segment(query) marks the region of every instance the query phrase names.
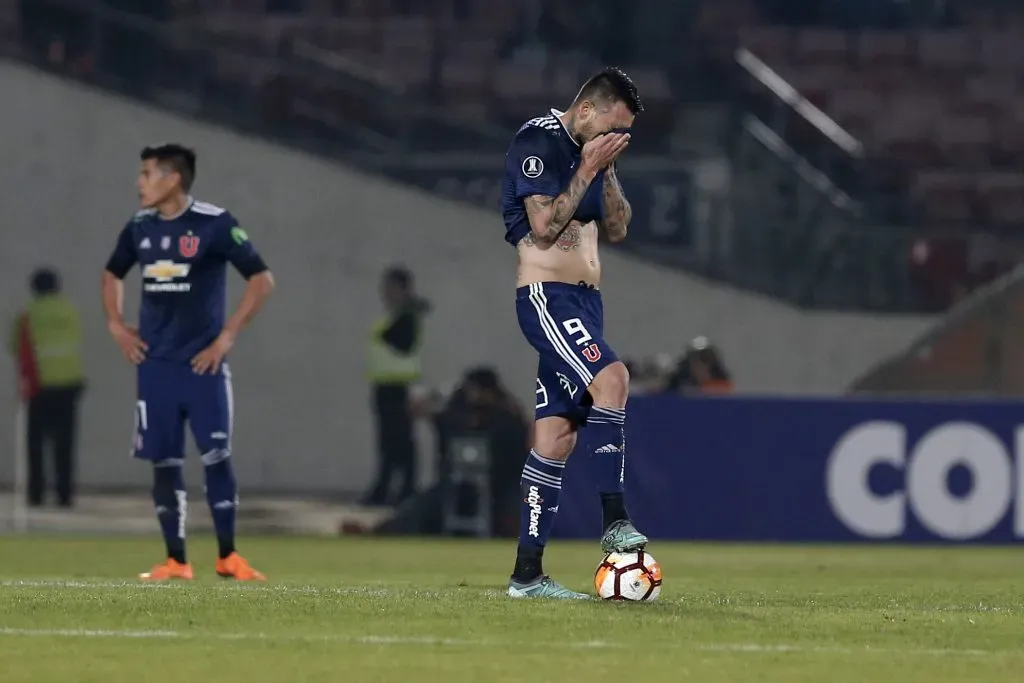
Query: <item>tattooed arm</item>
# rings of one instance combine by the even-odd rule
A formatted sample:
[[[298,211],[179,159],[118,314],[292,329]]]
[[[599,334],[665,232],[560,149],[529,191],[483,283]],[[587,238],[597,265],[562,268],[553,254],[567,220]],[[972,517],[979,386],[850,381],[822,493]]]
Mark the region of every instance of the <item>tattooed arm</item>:
[[[604,216],[599,224],[611,242],[619,242],[626,238],[628,226],[632,216],[631,206],[625,197],[622,187],[615,172],[614,165],[610,165],[606,171],[603,183],[603,200]]]
[[[548,246],[555,243],[574,215],[579,204],[596,174],[582,165],[570,182],[568,188],[556,197],[541,195],[532,195],[525,198],[525,205],[531,228],[531,233],[535,241],[541,245]]]

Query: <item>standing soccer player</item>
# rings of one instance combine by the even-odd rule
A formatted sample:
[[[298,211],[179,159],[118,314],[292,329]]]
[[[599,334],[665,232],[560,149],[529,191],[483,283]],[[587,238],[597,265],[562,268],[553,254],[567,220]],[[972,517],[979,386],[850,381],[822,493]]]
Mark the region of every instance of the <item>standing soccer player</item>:
[[[563,467],[581,432],[598,485],[604,515],[603,551],[629,552],[645,547],[647,540],[630,522],[623,499],[624,430],[629,378],[626,368],[604,340],[598,245],[599,231],[612,243],[624,240],[632,212],[616,176],[614,162],[627,147],[634,118],[643,108],[632,80],[618,68],[607,68],[586,81],[568,110],[529,120],[516,134],[506,155],[502,205],[507,241],[518,249],[516,314],[523,334],[540,356],[537,378],[534,445],[523,468],[520,534],[516,562],[508,588],[510,597],[587,598],[558,584],[543,573],[542,557],[558,508]]]
[[[236,483],[231,464],[233,402],[230,371],[225,359],[241,330],[252,320],[274,288],[273,276],[233,216],[222,208],[194,200],[189,194],[196,172],[196,153],[178,144],[144,148],[137,186],[142,207],[122,231],[102,276],[102,297],[110,333],[127,358],[138,367],[134,446],[135,457],[152,462],[154,469],[153,497],[167,552],[167,559],[139,577],[146,580],[193,579],[193,571],[184,551],[187,498],[182,474],[186,419],[204,464],[207,501],[211,510],[219,548],[216,571],[219,576],[247,581],[266,579],[235,551]],[[138,329],[128,325],[123,318],[123,278],[136,263],[141,267],[143,284]],[[229,261],[248,283],[237,311],[225,323],[226,265]]]

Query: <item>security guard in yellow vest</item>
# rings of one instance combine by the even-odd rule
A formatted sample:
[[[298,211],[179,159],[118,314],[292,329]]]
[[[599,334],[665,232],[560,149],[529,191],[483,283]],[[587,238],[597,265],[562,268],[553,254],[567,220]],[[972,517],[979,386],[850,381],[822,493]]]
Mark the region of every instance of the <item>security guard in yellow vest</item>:
[[[421,365],[419,351],[422,336],[421,321],[428,304],[414,295],[412,275],[406,268],[394,267],[384,273],[382,281],[382,297],[388,313],[372,327],[368,347],[368,376],[371,383],[378,430],[378,474],[376,482],[363,501],[368,504],[380,505],[402,502],[414,494],[417,476],[417,457],[412,417],[409,402],[409,389],[420,379]],[[396,498],[392,496],[391,483],[393,475],[401,475],[401,487]]]
[[[45,484],[44,449],[51,445],[55,463],[56,489],[59,504],[67,508],[73,504],[74,488],[74,456],[77,427],[77,407],[84,385],[84,372],[81,351],[81,331],[79,313],[73,304],[62,294],[58,273],[48,269],[38,269],[31,278],[32,301],[16,320],[11,333],[9,348],[18,360],[21,369],[23,398],[28,401],[28,456],[29,460],[28,503],[37,506],[43,504]]]

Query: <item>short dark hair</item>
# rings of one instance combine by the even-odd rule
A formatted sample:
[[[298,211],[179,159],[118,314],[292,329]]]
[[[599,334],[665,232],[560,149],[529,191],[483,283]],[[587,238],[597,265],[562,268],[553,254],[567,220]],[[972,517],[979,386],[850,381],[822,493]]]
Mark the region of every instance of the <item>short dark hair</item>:
[[[470,370],[465,377],[465,381],[472,383],[483,390],[495,392],[499,391],[501,387],[501,383],[497,373],[492,367],[479,367]]]
[[[166,143],[158,145],[144,147],[139,157],[144,161],[152,159],[162,166],[167,167],[180,175],[182,188],[186,192],[190,191],[196,176],[196,154],[192,149],[176,143]]]
[[[623,101],[634,115],[644,111],[636,86],[630,77],[623,71],[617,67],[606,67],[586,81],[576,98],[576,103],[585,100],[601,100],[609,102]]]
[[[33,293],[37,296],[59,292],[61,285],[59,276],[55,270],[47,267],[41,267],[32,274],[30,281],[30,286]]]
[[[411,271],[405,267],[400,265],[388,268],[385,272],[384,276],[386,281],[394,283],[406,291],[411,290],[413,282],[413,277]]]

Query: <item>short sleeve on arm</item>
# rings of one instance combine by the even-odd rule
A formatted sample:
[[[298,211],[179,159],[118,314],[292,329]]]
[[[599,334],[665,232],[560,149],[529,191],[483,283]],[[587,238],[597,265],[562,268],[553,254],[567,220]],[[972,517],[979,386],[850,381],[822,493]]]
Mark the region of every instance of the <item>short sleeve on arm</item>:
[[[217,227],[217,248],[246,280],[269,269],[252,243],[246,231],[242,229],[235,218],[226,212],[223,217],[223,223]]]
[[[121,231],[114,249],[105,266],[106,270],[119,279],[123,279],[137,262],[138,258],[133,236],[131,223]]]
[[[516,198],[521,198],[533,195],[557,196],[564,190],[562,177],[561,156],[557,141],[542,129],[537,127],[524,129],[515,140],[509,153],[509,170],[515,174]]]

